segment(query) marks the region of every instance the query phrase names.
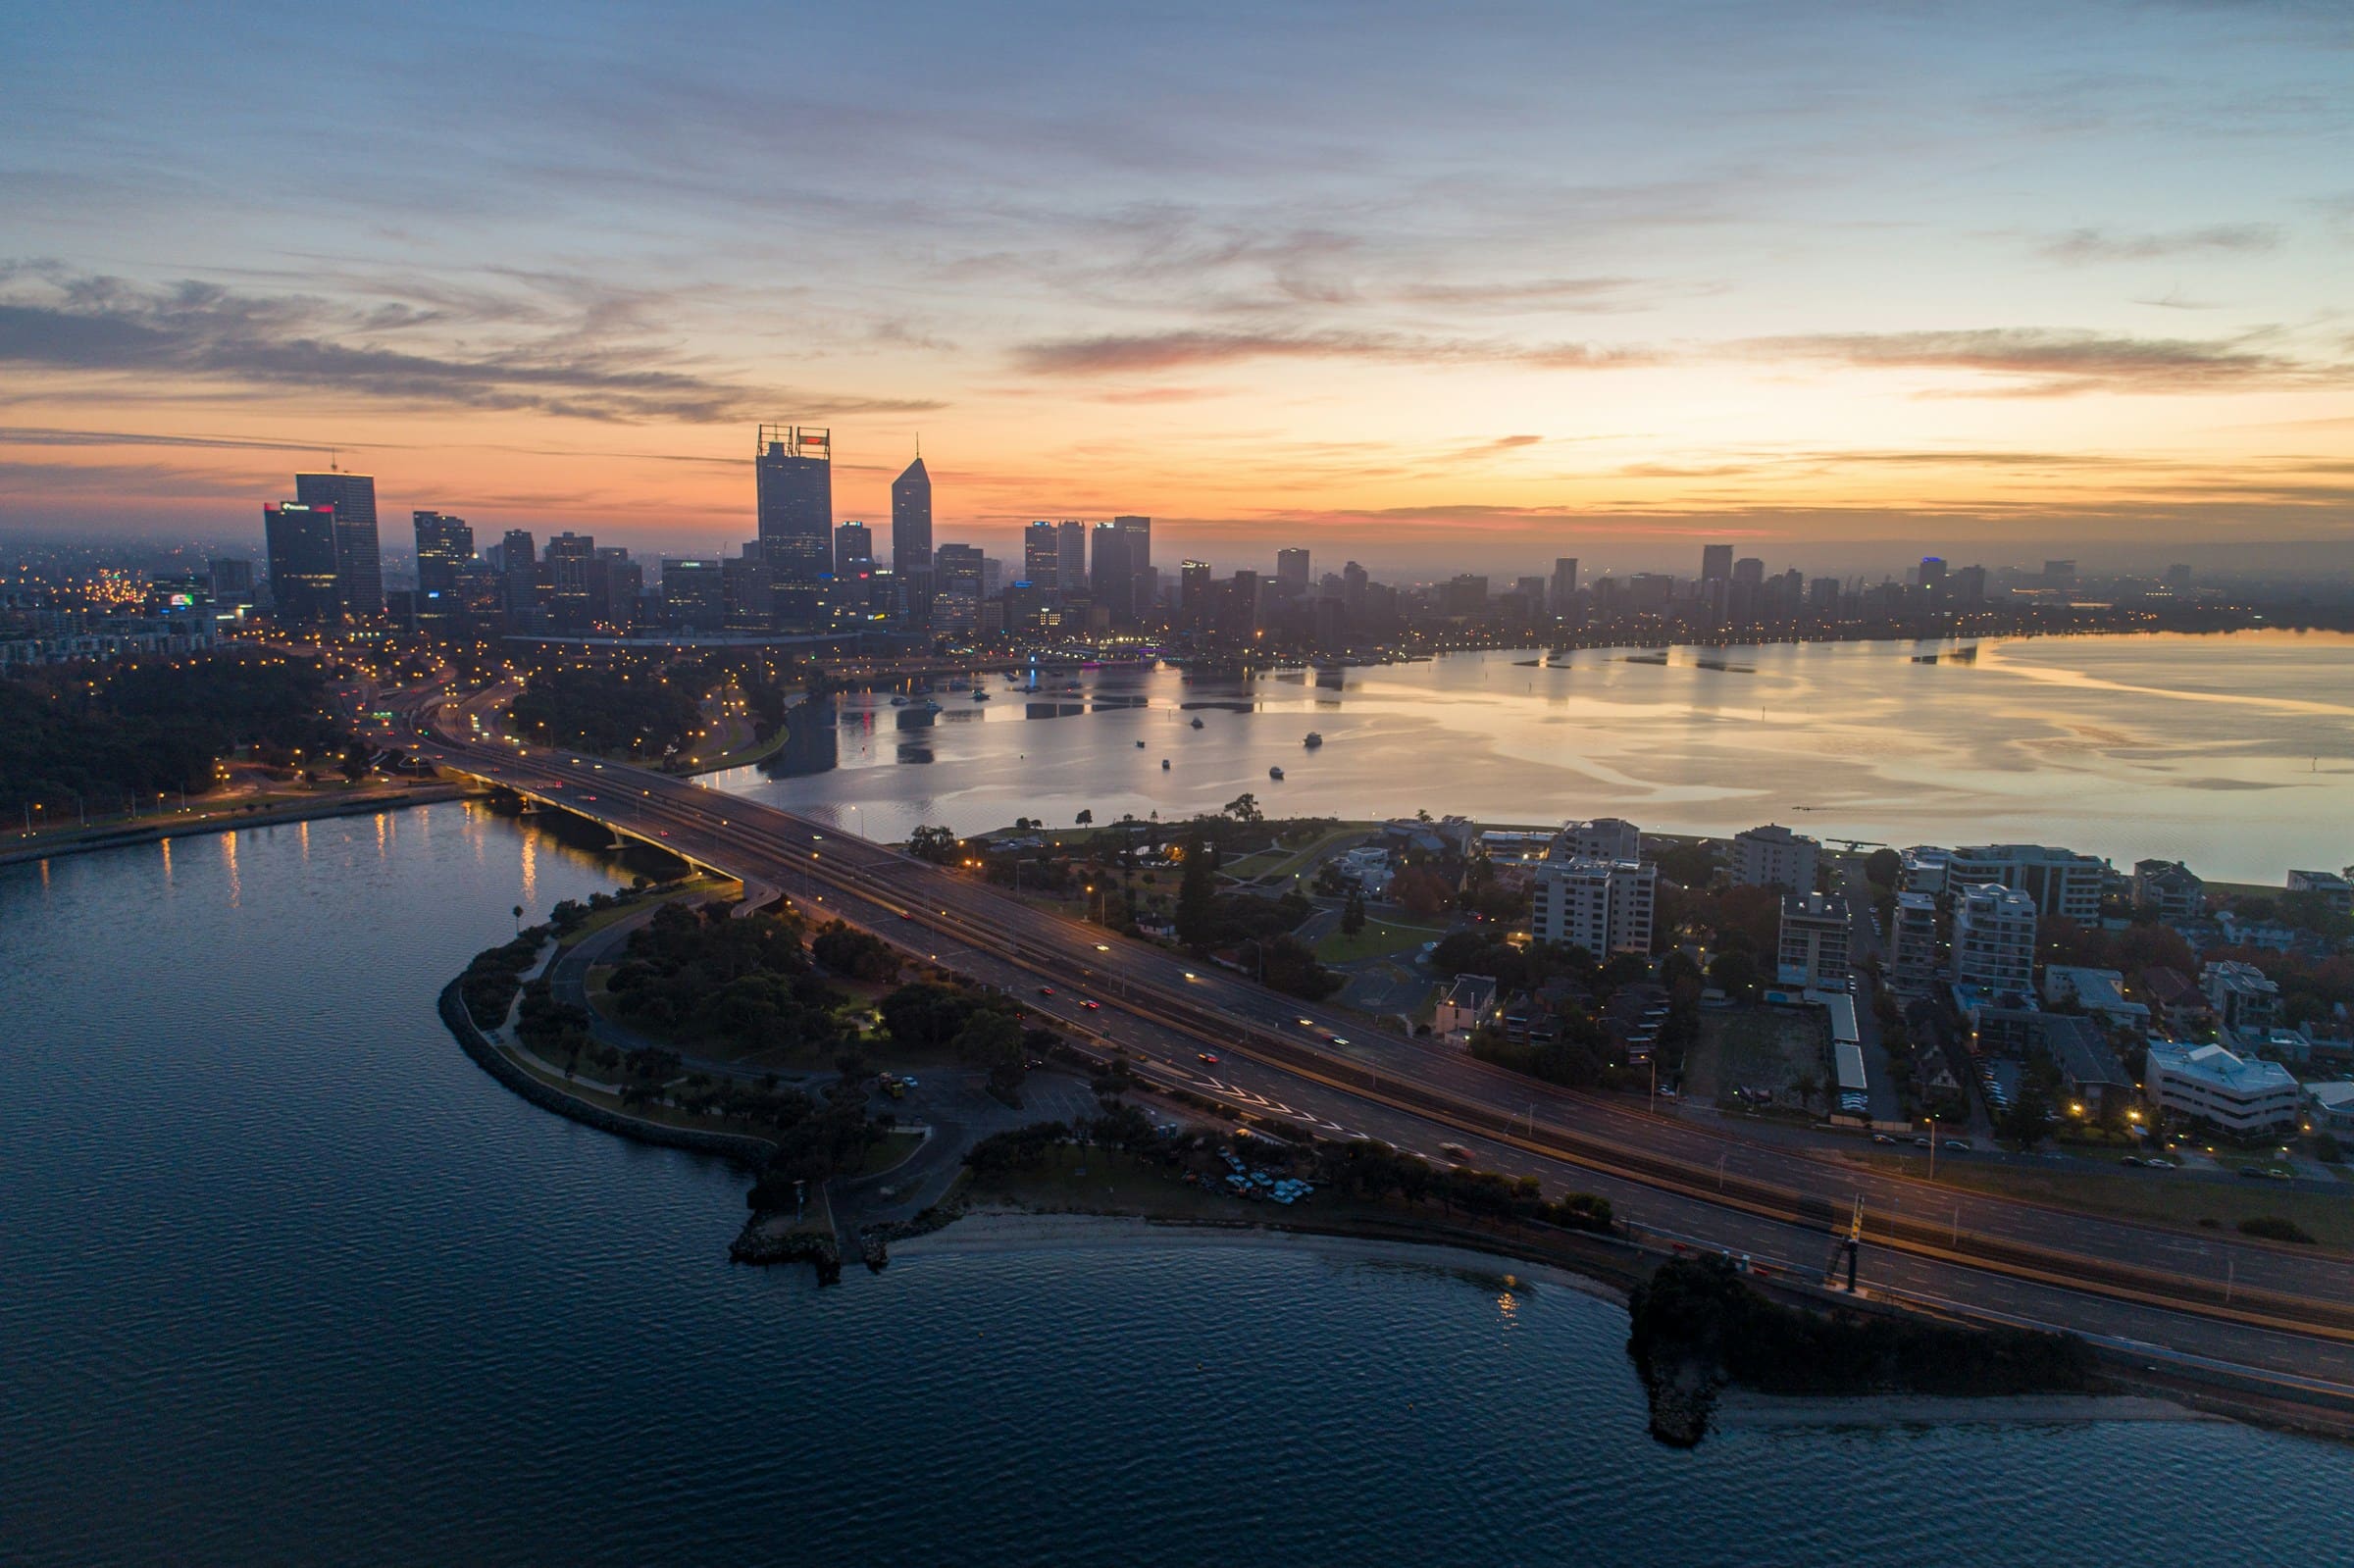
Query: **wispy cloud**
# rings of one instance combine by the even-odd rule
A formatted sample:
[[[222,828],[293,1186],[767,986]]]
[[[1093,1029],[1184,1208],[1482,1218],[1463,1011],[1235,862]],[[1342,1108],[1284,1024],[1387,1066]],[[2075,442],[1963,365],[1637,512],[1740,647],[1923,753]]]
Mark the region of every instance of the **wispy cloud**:
[[[2219,225],[2164,231],[2124,231],[2102,228],[2080,228],[2053,237],[2042,246],[2043,253],[2060,261],[2074,263],[2161,259],[2199,254],[2267,252],[2278,247],[2281,232],[2275,225],[2247,223]]]
[[[2322,385],[2343,380],[2344,368],[2319,365],[2257,347],[2249,337],[2210,340],[2118,336],[2067,329],[2004,328],[1875,333],[1825,333],[1754,338],[1735,345],[1736,350],[1766,359],[1829,361],[1866,369],[1940,369],[1974,373],[2002,380],[1978,395],[2055,396],[2096,391],[2180,393],[2273,385]]]
[[[19,272],[0,278],[0,362],[63,372],[172,379],[223,386],[321,391],[401,406],[533,411],[597,421],[741,419],[751,409],[785,402],[813,413],[840,415],[927,411],[944,406],[934,400],[833,396],[752,386],[686,365],[664,349],[609,334],[633,324],[640,305],[590,293],[572,324],[472,352],[456,341],[440,347],[406,340],[416,327],[448,324],[446,309],[392,302],[347,305],[311,295],[243,293],[198,279],[149,287],[108,277]]]
[[[1039,376],[1084,376],[1147,372],[1263,359],[1383,361],[1405,363],[1518,363],[1550,369],[1612,369],[1653,363],[1655,356],[1646,350],[1564,343],[1532,347],[1487,340],[1443,337],[1380,330],[1224,331],[1211,329],[1181,329],[1152,333],[1092,335],[1020,344],[1013,352],[1017,368]]]

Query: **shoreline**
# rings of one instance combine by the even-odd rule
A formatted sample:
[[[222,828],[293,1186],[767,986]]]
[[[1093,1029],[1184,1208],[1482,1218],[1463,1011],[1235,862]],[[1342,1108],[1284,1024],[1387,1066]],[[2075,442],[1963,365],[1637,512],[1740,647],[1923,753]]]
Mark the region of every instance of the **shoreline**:
[[[437,783],[390,792],[275,806],[254,812],[179,821],[165,820],[149,825],[91,831],[52,844],[29,844],[0,850],[0,867],[32,863],[74,855],[158,842],[177,837],[235,832],[289,823],[363,815],[465,798],[477,791],[457,783]]]

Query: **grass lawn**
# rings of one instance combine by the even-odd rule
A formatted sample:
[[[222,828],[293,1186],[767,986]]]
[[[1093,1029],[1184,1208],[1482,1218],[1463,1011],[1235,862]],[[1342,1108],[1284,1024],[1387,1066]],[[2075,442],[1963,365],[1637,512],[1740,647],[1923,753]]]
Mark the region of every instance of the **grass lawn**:
[[[2236,1238],[2239,1220],[2268,1215],[2291,1219],[2329,1249],[2354,1250],[2354,1202],[2338,1195],[2296,1191],[2270,1181],[2205,1179],[2177,1172],[2033,1170],[1940,1154],[1936,1183],[2097,1213],[2189,1228],[2208,1218],[2218,1221],[2218,1235]],[[1926,1175],[1926,1154],[1870,1156],[1872,1164],[1918,1177]]]
[[[1779,1095],[1804,1075],[1823,1079],[1821,1033],[1811,1017],[1760,1008],[1701,1012],[1699,1038],[1691,1050],[1686,1069],[1687,1092],[1709,1101],[1722,1101],[1740,1087],[1770,1088]]]
[[[1429,928],[1368,919],[1362,931],[1353,936],[1342,934],[1337,928],[1316,945],[1316,957],[1325,964],[1350,963],[1406,951],[1446,936],[1444,928]]]
[[[663,903],[698,894],[713,894],[725,898],[741,896],[742,884],[707,876],[696,876],[665,891],[593,912],[576,929],[560,939],[559,947],[567,948],[634,914]],[[594,977],[610,971],[606,966],[600,966],[592,972],[591,994],[599,993]]]
[[[880,1174],[905,1161],[922,1145],[924,1138],[921,1134],[894,1132],[887,1134],[870,1146],[858,1170],[847,1174],[858,1175]]]
[[[1261,874],[1278,879],[1286,879],[1305,868],[1313,858],[1338,841],[1362,835],[1363,830],[1355,828],[1338,828],[1325,833],[1305,846],[1282,855],[1268,873]]]
[[[788,728],[781,726],[767,739],[750,741],[708,761],[696,765],[698,772],[714,772],[741,767],[759,762],[782,748],[789,736]]]
[[[1099,1212],[1109,1209],[1174,1219],[1241,1220],[1257,1216],[1262,1208],[1183,1182],[1177,1172],[1111,1150],[1063,1147],[1051,1150],[1041,1168],[974,1181],[972,1190],[975,1199],[1010,1201],[1037,1212]]]
[[[1283,851],[1269,849],[1257,851],[1223,863],[1218,867],[1221,874],[1234,880],[1246,882],[1254,880],[1290,859],[1289,855]]]

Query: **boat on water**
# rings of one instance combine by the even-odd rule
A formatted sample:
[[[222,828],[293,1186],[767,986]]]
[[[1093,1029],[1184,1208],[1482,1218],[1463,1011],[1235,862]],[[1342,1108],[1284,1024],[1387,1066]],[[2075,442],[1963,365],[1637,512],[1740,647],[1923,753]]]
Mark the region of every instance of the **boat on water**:
[[[985,702],[991,700],[991,695],[987,690],[976,688],[971,692],[971,700],[978,702]]]
[[[910,704],[910,712],[939,714],[943,710],[940,704],[927,698],[923,700]]]
[[[1269,768],[1269,777],[1272,781],[1281,782],[1285,777],[1283,769],[1279,766],[1274,766]]]
[[[894,696],[891,700],[891,705],[895,707],[904,707],[908,705],[908,699],[904,696]]]
[[[1160,767],[1162,771],[1169,771],[1171,765],[1169,759],[1163,758],[1160,763]]]
[[[1142,739],[1138,739],[1135,743],[1137,749],[1145,749],[1147,742]]]
[[[1310,749],[1320,747],[1323,742],[1320,733],[1311,731],[1304,737],[1304,745]]]
[[[1204,723],[1201,718],[1197,717],[1191,721],[1191,729],[1200,730],[1204,728]]]

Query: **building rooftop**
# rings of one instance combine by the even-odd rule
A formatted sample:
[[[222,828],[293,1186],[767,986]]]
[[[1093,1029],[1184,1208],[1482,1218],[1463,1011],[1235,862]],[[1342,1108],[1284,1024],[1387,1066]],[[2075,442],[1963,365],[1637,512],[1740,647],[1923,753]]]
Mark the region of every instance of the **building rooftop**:
[[[2296,1081],[2286,1068],[2273,1062],[2243,1058],[2221,1045],[2194,1045],[2184,1042],[2151,1042],[2148,1053],[2153,1068],[2161,1066],[2175,1076],[2197,1080],[2238,1097],[2249,1097],[2284,1087],[2295,1087]]]

